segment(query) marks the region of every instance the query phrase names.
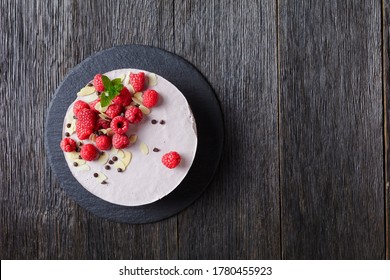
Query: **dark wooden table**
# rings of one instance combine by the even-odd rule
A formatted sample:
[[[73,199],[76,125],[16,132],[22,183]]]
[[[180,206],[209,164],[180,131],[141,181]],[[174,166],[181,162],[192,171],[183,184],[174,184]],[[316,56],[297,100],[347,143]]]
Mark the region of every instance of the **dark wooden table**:
[[[372,259],[389,259],[389,156],[390,46],[389,36],[390,1],[286,1],[185,1],[181,0],[153,1],[22,1],[0,0],[0,99],[1,149],[0,172],[0,259]],[[48,105],[57,87],[69,71],[81,61],[97,51],[121,44],[144,44],[159,47],[179,55],[191,62],[208,79],[220,101],[224,116],[226,138],[223,157],[215,179],[200,199],[178,215],[157,223],[142,225],[119,224],[97,217],[81,208],[67,196],[52,173],[45,156],[44,143],[44,123]]]

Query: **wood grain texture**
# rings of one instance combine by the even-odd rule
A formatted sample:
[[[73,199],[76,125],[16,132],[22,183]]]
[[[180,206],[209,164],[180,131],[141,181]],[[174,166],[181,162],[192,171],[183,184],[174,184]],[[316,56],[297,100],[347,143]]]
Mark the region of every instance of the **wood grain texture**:
[[[225,145],[223,158],[215,179],[204,195],[191,207],[179,215],[178,225],[179,259],[237,259],[280,258],[278,155],[277,95],[276,32],[276,9],[274,1],[175,1],[175,51],[193,63],[209,80],[220,100],[225,120]]]
[[[389,56],[389,1],[303,1],[212,0],[208,1],[170,0],[41,1],[0,0],[0,101],[3,105],[0,115],[0,127],[7,132],[0,135],[0,259],[317,259],[382,259],[389,256],[390,197],[388,156],[389,130]],[[179,215],[153,224],[141,225],[120,224],[99,218],[82,209],[65,194],[54,177],[46,160],[43,141],[44,123],[48,106],[58,85],[75,65],[95,52],[117,45],[133,43],[151,45],[176,53],[193,63],[210,82],[220,101],[225,120],[225,144],[222,162],[214,180],[203,196]]]
[[[384,126],[385,156],[385,178],[386,182],[385,187],[386,188],[385,193],[386,198],[385,203],[385,210],[386,226],[385,230],[386,236],[386,259],[390,259],[390,176],[389,178],[390,170],[389,164],[390,156],[390,151],[389,147],[390,139],[390,114],[389,110],[390,106],[390,1],[385,0],[387,1],[383,1],[383,33],[383,58],[384,94]]]
[[[383,128],[381,33],[381,1],[285,1],[279,2],[280,90],[281,152],[282,258],[287,259],[383,259],[385,255],[384,223]]]
[[[5,109],[1,110],[1,127],[8,132],[2,134],[0,147],[2,151],[0,165],[1,181],[0,195],[1,199],[0,214],[0,259],[135,259],[176,258],[178,254],[177,247],[177,218],[173,217],[156,224],[136,225],[119,224],[98,218],[81,208],[67,197],[52,174],[46,161],[43,143],[44,122],[48,105],[57,87],[69,70],[94,52],[115,45],[133,43],[148,44],[172,50],[173,42],[173,1],[167,1],[14,1],[0,0],[0,51],[1,55],[0,80],[1,101]],[[152,16],[145,17],[145,13]]]

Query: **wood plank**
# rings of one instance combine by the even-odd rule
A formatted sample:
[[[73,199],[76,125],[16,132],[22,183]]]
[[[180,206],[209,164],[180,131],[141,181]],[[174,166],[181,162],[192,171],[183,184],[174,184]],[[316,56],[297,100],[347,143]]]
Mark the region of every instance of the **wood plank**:
[[[387,1],[383,1],[383,44],[383,65],[384,87],[383,85],[384,93],[384,111],[385,115],[384,119],[385,149],[385,169],[386,191],[385,210],[386,224],[385,228],[386,240],[386,259],[390,259],[390,180],[389,176],[390,172],[389,161],[390,151],[389,147],[390,135],[390,111],[389,113],[390,104],[390,61],[390,1],[386,0]]]
[[[8,132],[1,135],[0,149],[8,153],[2,153],[0,163],[1,180],[0,197],[0,259],[7,259],[156,259],[177,258],[177,217],[168,219],[158,223],[146,225],[131,225],[114,223],[97,217],[83,210],[67,196],[53,177],[45,158],[43,139],[45,117],[47,108],[56,88],[65,76],[76,64],[96,51],[116,45],[130,43],[148,44],[173,50],[173,1],[106,1],[102,2],[90,1],[14,1],[0,0],[0,64],[0,98],[4,109],[0,111],[1,128]],[[145,17],[145,13],[153,15]]]
[[[383,129],[381,34],[381,1],[289,1],[283,0],[279,2],[280,74],[281,154],[282,255],[284,259],[380,259],[385,258],[384,218]]]
[[[277,91],[276,10],[274,1],[175,1],[175,51],[195,65],[210,82],[221,102],[225,125],[225,141],[224,154],[215,179],[201,198],[179,216],[179,259],[239,259],[280,258],[279,198],[278,125]]]

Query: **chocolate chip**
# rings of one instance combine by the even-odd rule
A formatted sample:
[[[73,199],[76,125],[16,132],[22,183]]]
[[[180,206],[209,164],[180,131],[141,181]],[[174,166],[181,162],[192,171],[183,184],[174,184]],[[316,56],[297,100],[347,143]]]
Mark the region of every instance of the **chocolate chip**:
[[[70,135],[67,131],[65,134],[66,137],[69,137]]]
[[[88,85],[86,86],[92,87],[94,85],[92,83],[88,83]]]
[[[95,178],[99,176],[98,173],[94,173],[93,175]]]
[[[73,114],[73,119],[77,119],[78,118],[74,115]]]
[[[157,148],[154,148],[153,150],[154,152],[158,152],[161,151]]]
[[[68,128],[72,127],[71,126],[70,122],[69,124],[68,122],[66,126],[68,127],[66,128]]]
[[[106,181],[102,181],[101,184],[107,184],[107,182]]]
[[[102,93],[101,92],[97,92],[97,94],[99,97]]]
[[[123,170],[120,168],[117,169],[118,172],[122,172]]]
[[[115,155],[112,159],[113,161],[117,161],[118,159]]]
[[[156,124],[157,122],[158,121],[154,119],[152,120],[151,121],[152,124]]]
[[[80,152],[80,150],[77,146],[75,151],[77,152]]]
[[[164,119],[163,121],[162,119],[160,122],[161,125],[164,125],[165,123]]]
[[[73,166],[77,167],[78,165],[78,163],[77,162],[73,162]]]
[[[79,142],[79,146],[82,146],[84,144],[81,142]]]
[[[106,165],[105,168],[106,170],[110,170],[111,167],[108,165]]]
[[[108,163],[112,165],[113,164],[115,163],[111,160],[110,159]]]
[[[79,155],[78,158],[81,159],[82,159],[81,155]]]

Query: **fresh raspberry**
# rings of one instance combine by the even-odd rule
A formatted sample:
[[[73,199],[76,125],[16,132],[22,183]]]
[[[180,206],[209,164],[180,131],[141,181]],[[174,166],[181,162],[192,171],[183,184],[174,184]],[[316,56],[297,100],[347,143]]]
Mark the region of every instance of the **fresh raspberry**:
[[[179,165],[181,159],[180,155],[176,152],[175,151],[171,151],[171,152],[165,154],[162,158],[162,163],[167,167],[170,169],[172,169]]]
[[[136,74],[132,73],[130,73],[130,81],[135,91],[135,92],[139,92],[143,90],[145,83],[145,74],[144,72],[140,72]]]
[[[96,116],[95,112],[90,109],[83,109],[79,111],[78,118],[76,123],[80,123],[83,127],[87,128],[92,129],[95,127],[96,120]]]
[[[100,102],[100,98],[97,99],[89,104],[89,108],[95,112],[96,113],[100,113],[99,111],[95,109],[96,104],[99,102]]]
[[[76,130],[77,136],[80,140],[84,140],[88,139],[91,134],[93,133],[94,129],[84,127],[81,122],[76,122]]]
[[[121,90],[119,95],[115,97],[112,101],[115,105],[116,104],[123,106],[128,106],[132,101],[132,97],[130,91],[126,88],[128,87],[123,87],[123,89]]]
[[[80,140],[84,140],[88,138],[93,131],[94,131],[96,123],[96,115],[92,110],[88,109],[84,109],[80,110],[78,114],[78,118],[76,122],[76,131],[77,135]]]
[[[65,138],[61,141],[60,145],[61,149],[65,152],[70,152],[75,151],[77,146],[75,141],[73,139],[69,138]]]
[[[112,143],[114,147],[114,148],[118,149],[122,149],[128,146],[129,142],[129,141],[128,137],[124,134],[119,134],[115,133],[112,138]]]
[[[98,157],[99,153],[98,149],[92,144],[84,144],[81,149],[80,154],[83,159],[87,161],[92,161],[96,159]]]
[[[111,129],[116,133],[119,134],[125,134],[129,128],[129,123],[127,119],[125,117],[121,116],[115,116],[117,117],[113,118],[110,124]]]
[[[102,74],[98,74],[96,75],[95,76],[93,82],[94,88],[95,86],[96,91],[101,92],[103,92],[105,88],[104,89],[104,85],[102,79]]]
[[[88,109],[90,108],[88,104],[85,102],[81,100],[77,100],[79,101],[76,101],[73,107],[73,112],[76,117],[78,117],[78,113],[83,109]]]
[[[107,150],[111,148],[111,138],[109,136],[105,135],[101,135],[97,137],[95,141],[96,142],[96,146],[101,150]]]
[[[141,110],[137,107],[135,106],[130,106],[126,111],[125,113],[125,117],[130,123],[134,124],[138,123],[142,120],[143,116],[143,114]]]
[[[110,127],[110,121],[105,120],[101,118],[98,118],[96,122],[95,129],[93,130],[106,129]]]
[[[154,107],[157,103],[159,98],[159,94],[154,90],[149,89],[145,91],[143,95],[143,105],[149,108]]]
[[[105,112],[106,115],[112,119],[117,116],[121,114],[122,110],[122,106],[121,106],[117,104],[113,104],[109,106]]]

